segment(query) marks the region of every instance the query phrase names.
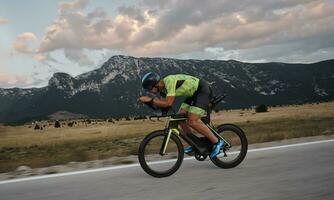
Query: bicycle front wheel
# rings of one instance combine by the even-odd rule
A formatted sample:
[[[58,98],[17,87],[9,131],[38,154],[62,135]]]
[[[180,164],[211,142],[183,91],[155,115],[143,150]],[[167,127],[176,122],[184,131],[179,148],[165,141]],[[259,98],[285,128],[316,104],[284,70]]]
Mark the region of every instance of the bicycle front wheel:
[[[159,130],[151,133],[144,138],[140,145],[138,155],[139,161],[141,166],[145,172],[154,177],[158,177],[158,178],[170,176],[178,170],[181,165],[183,160],[184,154],[183,146],[180,140],[176,135],[172,134],[167,144],[167,147],[164,155],[160,155],[160,150],[167,134],[164,130]]]

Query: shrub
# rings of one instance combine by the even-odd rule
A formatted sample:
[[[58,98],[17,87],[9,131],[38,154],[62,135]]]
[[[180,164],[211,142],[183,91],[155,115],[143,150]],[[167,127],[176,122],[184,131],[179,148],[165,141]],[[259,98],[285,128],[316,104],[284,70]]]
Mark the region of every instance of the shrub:
[[[266,105],[262,104],[260,105],[258,105],[255,109],[255,110],[257,113],[262,112],[268,112],[268,107]]]
[[[60,122],[57,120],[54,125],[55,128],[60,128],[61,126]]]
[[[41,129],[41,128],[37,123],[34,128],[36,130]]]
[[[67,124],[69,127],[73,127],[74,122],[70,122]]]

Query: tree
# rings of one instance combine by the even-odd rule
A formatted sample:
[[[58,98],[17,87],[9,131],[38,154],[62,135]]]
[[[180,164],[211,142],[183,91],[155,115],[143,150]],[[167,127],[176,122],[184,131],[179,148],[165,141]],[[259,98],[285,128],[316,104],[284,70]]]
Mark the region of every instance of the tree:
[[[262,104],[260,105],[258,105],[255,109],[255,110],[257,113],[262,112],[268,112],[268,107],[266,105]]]
[[[37,123],[34,128],[36,130],[41,129],[41,128]]]
[[[69,127],[73,127],[74,122],[72,122],[74,121],[70,122],[67,124]]]
[[[55,128],[60,128],[61,126],[60,122],[57,120],[54,125]]]

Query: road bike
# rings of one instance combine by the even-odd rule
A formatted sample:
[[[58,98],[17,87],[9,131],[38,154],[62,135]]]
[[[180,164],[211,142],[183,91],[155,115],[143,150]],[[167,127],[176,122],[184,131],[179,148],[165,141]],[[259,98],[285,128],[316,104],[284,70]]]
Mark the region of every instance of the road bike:
[[[181,138],[194,149],[190,156],[194,156],[198,161],[205,161],[212,151],[212,143],[205,137],[194,134],[183,134],[178,125],[182,122],[186,122],[187,118],[184,114],[168,114],[171,108],[160,109],[162,115],[154,115],[150,116],[150,120],[155,117],[159,120],[163,117],[167,117],[165,128],[162,130],[157,130],[150,133],[143,139],[139,146],[138,155],[139,162],[144,171],[151,176],[160,178],[169,176],[173,174],[178,170],[182,163],[184,158],[184,149]],[[207,115],[201,119],[217,138],[224,140],[225,143],[221,149],[221,153],[217,156],[209,159],[216,165],[221,168],[233,168],[239,165],[244,159],[247,153],[248,145],[246,136],[243,130],[237,126],[232,124],[222,124],[215,126],[211,123],[210,116],[211,112],[215,107],[219,103],[225,98],[225,95],[218,95],[210,99],[210,103],[207,110]],[[148,104],[147,105],[156,110],[152,105]]]

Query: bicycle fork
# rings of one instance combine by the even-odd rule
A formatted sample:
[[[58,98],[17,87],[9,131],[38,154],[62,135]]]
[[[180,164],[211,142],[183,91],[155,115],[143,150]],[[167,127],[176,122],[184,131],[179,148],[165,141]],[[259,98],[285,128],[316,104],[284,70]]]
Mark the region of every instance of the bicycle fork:
[[[160,149],[160,153],[159,153],[161,156],[165,155],[165,154],[169,140],[170,140],[171,135],[173,131],[173,129],[165,129],[165,136],[162,144]],[[180,134],[179,133],[178,130],[176,133]]]

